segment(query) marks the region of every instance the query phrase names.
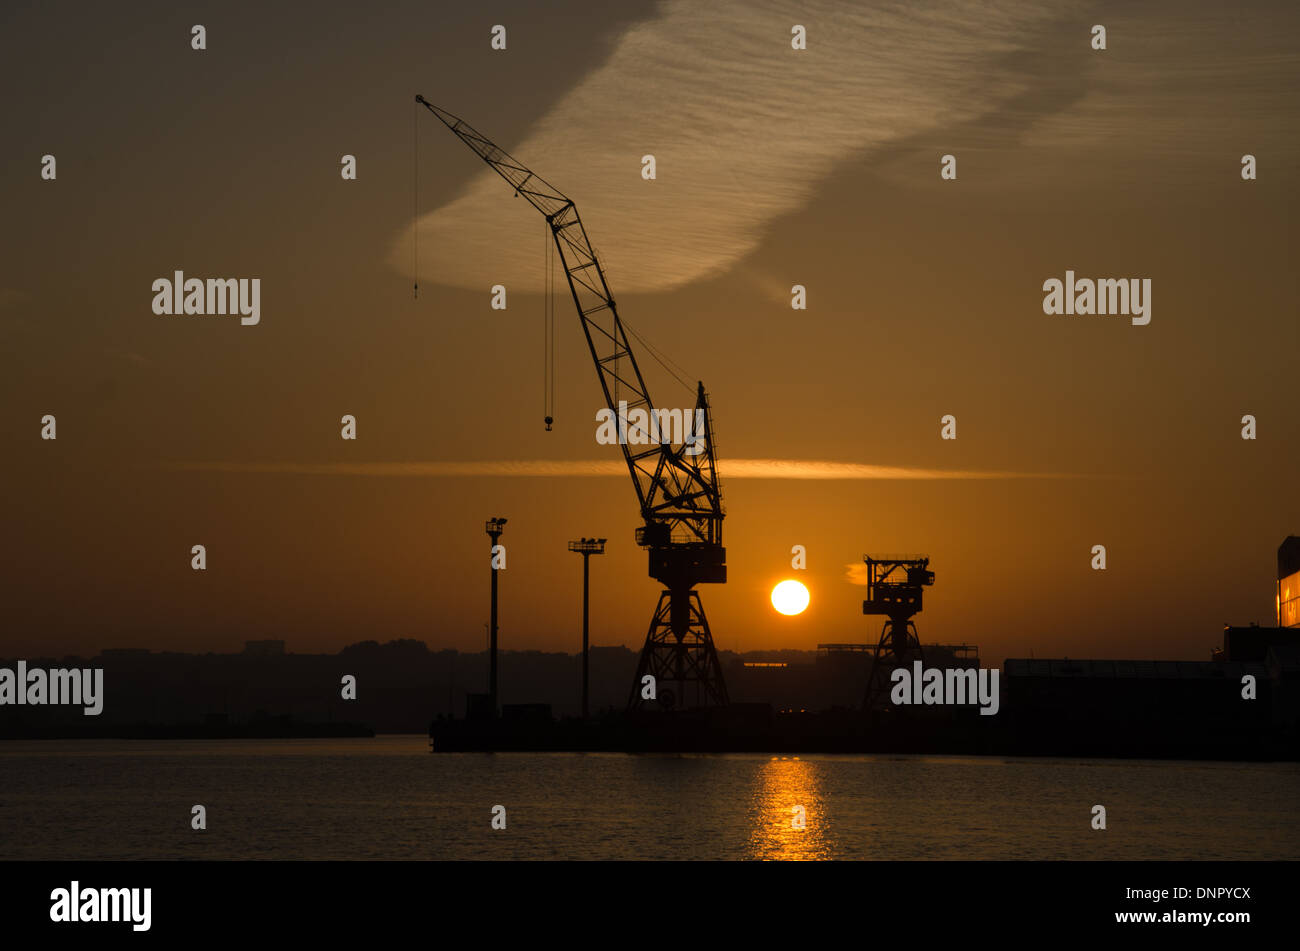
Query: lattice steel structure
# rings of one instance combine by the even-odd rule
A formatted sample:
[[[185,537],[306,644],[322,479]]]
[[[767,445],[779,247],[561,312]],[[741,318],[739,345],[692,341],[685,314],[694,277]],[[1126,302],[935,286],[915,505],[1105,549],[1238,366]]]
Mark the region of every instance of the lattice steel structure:
[[[864,698],[864,709],[869,711],[881,706],[889,695],[892,671],[901,666],[909,665],[915,660],[923,660],[923,653],[915,625],[911,618],[922,610],[922,588],[934,584],[934,572],[928,569],[929,558],[924,556],[863,556],[868,572],[867,598],[863,603],[863,615],[883,615],[887,617],[874,652],[873,662]]]
[[[662,690],[665,678],[678,684],[673,703],[679,705],[692,688],[702,706],[727,704],[727,694],[716,650],[695,585],[726,582],[726,568],[722,534],[723,509],[713,444],[711,412],[702,382],[697,384],[694,420],[681,426],[686,438],[676,448],[664,437],[665,417],[652,401],[605,277],[573,201],[465,122],[416,95],[416,101],[431,112],[543,215],[549,225],[606,402],[617,423],[620,444],[633,482],[644,524],[636,532],[636,543],[647,549],[649,575],[664,585],[641,656],[628,705],[630,710],[667,707]],[[643,699],[641,679],[646,673],[655,676],[657,700]]]

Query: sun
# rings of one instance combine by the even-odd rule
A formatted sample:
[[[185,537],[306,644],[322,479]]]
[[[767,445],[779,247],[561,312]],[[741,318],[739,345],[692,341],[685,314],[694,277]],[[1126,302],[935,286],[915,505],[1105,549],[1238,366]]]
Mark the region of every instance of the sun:
[[[782,614],[789,616],[800,614],[808,607],[810,596],[808,589],[800,582],[793,580],[784,580],[775,586],[771,593],[771,601],[775,609]]]

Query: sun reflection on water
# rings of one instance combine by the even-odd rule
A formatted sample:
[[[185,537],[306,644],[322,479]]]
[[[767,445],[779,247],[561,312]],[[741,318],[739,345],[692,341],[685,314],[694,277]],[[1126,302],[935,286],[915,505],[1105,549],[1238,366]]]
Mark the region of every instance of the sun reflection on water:
[[[750,831],[747,856],[752,859],[792,861],[825,859],[832,858],[832,839],[827,826],[820,768],[817,763],[795,757],[774,757],[757,768],[750,807]]]

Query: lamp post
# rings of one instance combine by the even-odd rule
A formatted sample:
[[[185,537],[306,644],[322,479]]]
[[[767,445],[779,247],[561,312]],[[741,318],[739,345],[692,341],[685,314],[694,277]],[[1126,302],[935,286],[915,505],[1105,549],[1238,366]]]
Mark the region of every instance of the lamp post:
[[[491,542],[490,558],[491,572],[490,642],[489,649],[490,656],[489,689],[492,716],[496,717],[498,712],[498,583],[495,550],[507,520],[506,518],[493,517],[486,522],[486,533],[490,536]]]
[[[604,554],[606,539],[583,538],[578,541],[571,541],[567,548],[572,552],[580,553],[583,558],[582,666],[581,716],[585,721],[589,714],[589,557],[594,554]]]

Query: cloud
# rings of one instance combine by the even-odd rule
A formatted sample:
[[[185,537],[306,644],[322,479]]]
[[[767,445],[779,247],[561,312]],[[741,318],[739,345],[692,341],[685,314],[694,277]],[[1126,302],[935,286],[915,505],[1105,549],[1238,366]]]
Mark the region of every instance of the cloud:
[[[845,565],[846,571],[846,580],[851,584],[865,586],[869,583],[869,574],[867,565],[864,563],[849,563]]]
[[[1004,471],[956,470],[890,466],[824,461],[772,459],[719,460],[719,470],[723,478],[786,479],[811,480],[927,480],[952,479],[1073,478],[1064,474],[1038,473],[1024,473]]]
[[[802,208],[837,164],[953,123],[971,121],[1026,93],[1028,83],[1007,65],[1036,44],[1031,31],[1060,13],[1062,0],[1029,4],[1019,0],[846,4],[837,0],[805,0],[794,9],[782,2],[667,0],[654,18],[633,25],[617,40],[611,55],[541,116],[523,142],[498,142],[520,161],[575,200],[615,292],[662,291],[726,271],[755,249],[775,219]],[[523,202],[511,202],[509,186],[430,116],[420,116],[436,127],[439,148],[460,151],[466,167],[481,167],[458,198],[418,220],[421,281],[478,289],[505,281],[515,290],[541,291],[541,217]],[[391,265],[411,276],[411,227],[407,227],[392,248]],[[492,115],[460,116],[490,139],[495,134]],[[791,27],[796,22],[807,28],[808,50],[791,49]],[[657,180],[641,180],[641,158],[656,156]],[[432,95],[435,105],[459,115],[456,100]]]
[[[486,460],[449,462],[379,462],[279,463],[203,462],[182,462],[169,467],[175,470],[237,473],[389,477],[624,477],[628,477],[627,464],[618,460]],[[718,461],[721,479],[834,480],[1051,479],[1079,477],[1066,474],[916,468],[822,461],[769,459],[735,459]]]

